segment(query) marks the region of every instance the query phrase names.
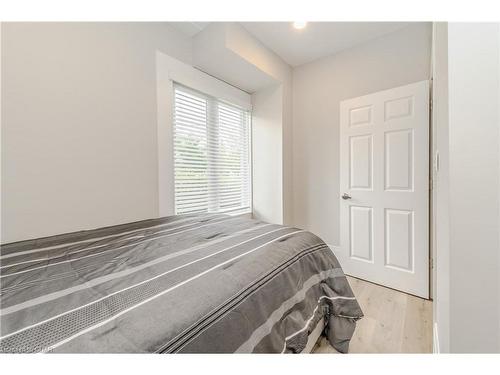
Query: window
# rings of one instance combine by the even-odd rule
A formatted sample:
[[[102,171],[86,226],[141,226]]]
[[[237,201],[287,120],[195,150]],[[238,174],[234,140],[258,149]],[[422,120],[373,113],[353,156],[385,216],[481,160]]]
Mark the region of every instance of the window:
[[[175,208],[176,214],[211,212],[249,212],[251,205],[250,123],[250,115],[249,111],[175,83],[174,88],[174,136]]]

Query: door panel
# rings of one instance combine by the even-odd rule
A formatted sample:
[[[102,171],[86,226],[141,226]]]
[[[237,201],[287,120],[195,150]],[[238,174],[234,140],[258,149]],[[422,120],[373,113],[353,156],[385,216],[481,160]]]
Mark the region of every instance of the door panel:
[[[371,135],[354,136],[350,138],[350,189],[372,189],[372,139]]]
[[[362,260],[369,261],[373,261],[372,222],[372,208],[367,207],[350,206],[350,254],[351,258],[356,258]]]
[[[386,265],[408,271],[413,272],[413,211],[405,210],[385,209],[385,224],[386,235],[385,240],[385,257]]]
[[[369,124],[371,121],[372,116],[371,115],[371,106],[366,106],[364,107],[354,108],[350,110],[350,118],[349,125],[350,127]]]
[[[428,197],[429,91],[428,80],[344,101],[340,103],[340,160],[341,166],[340,193],[350,199],[341,199],[341,242],[339,258],[346,273],[361,278],[423,297],[428,298]]]
[[[413,101],[413,97],[412,96],[408,97],[398,98],[390,100],[384,102],[384,120],[387,121],[400,118],[409,117],[412,115]]]
[[[413,132],[410,128],[409,130],[404,130],[390,131],[385,133],[385,190],[413,190]]]

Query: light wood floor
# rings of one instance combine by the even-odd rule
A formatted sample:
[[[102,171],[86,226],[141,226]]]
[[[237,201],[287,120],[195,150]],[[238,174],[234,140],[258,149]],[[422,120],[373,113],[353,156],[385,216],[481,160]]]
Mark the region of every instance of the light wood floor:
[[[365,316],[358,323],[350,345],[349,353],[432,353],[432,302],[358,279],[348,277],[349,282]],[[316,346],[312,353],[337,353],[324,337]]]

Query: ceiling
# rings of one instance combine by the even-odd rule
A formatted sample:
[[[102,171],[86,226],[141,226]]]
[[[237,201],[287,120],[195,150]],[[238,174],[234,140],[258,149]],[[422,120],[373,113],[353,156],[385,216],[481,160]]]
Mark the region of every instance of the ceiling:
[[[300,30],[294,29],[291,22],[242,22],[241,25],[258,40],[278,55],[290,65],[295,67],[355,46],[395,31],[411,24],[410,23],[400,22],[309,22],[305,28]],[[169,22],[170,25],[187,35],[192,37],[205,28],[211,22]]]
[[[291,22],[245,22],[241,25],[261,42],[278,55],[290,65],[295,67],[355,46],[395,31],[409,25],[409,23],[381,22],[309,22],[305,28],[300,30],[294,29]]]

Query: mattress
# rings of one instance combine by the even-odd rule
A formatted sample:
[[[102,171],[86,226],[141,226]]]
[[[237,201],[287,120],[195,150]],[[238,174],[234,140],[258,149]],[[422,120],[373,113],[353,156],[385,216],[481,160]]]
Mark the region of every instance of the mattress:
[[[175,216],[3,245],[0,254],[0,302],[1,326],[0,351],[6,353],[56,352],[84,353],[299,353],[306,347],[308,336],[319,323],[326,325],[323,333],[337,350],[346,353],[357,321],[363,314],[334,254],[322,240],[310,232],[237,216],[204,214]]]

